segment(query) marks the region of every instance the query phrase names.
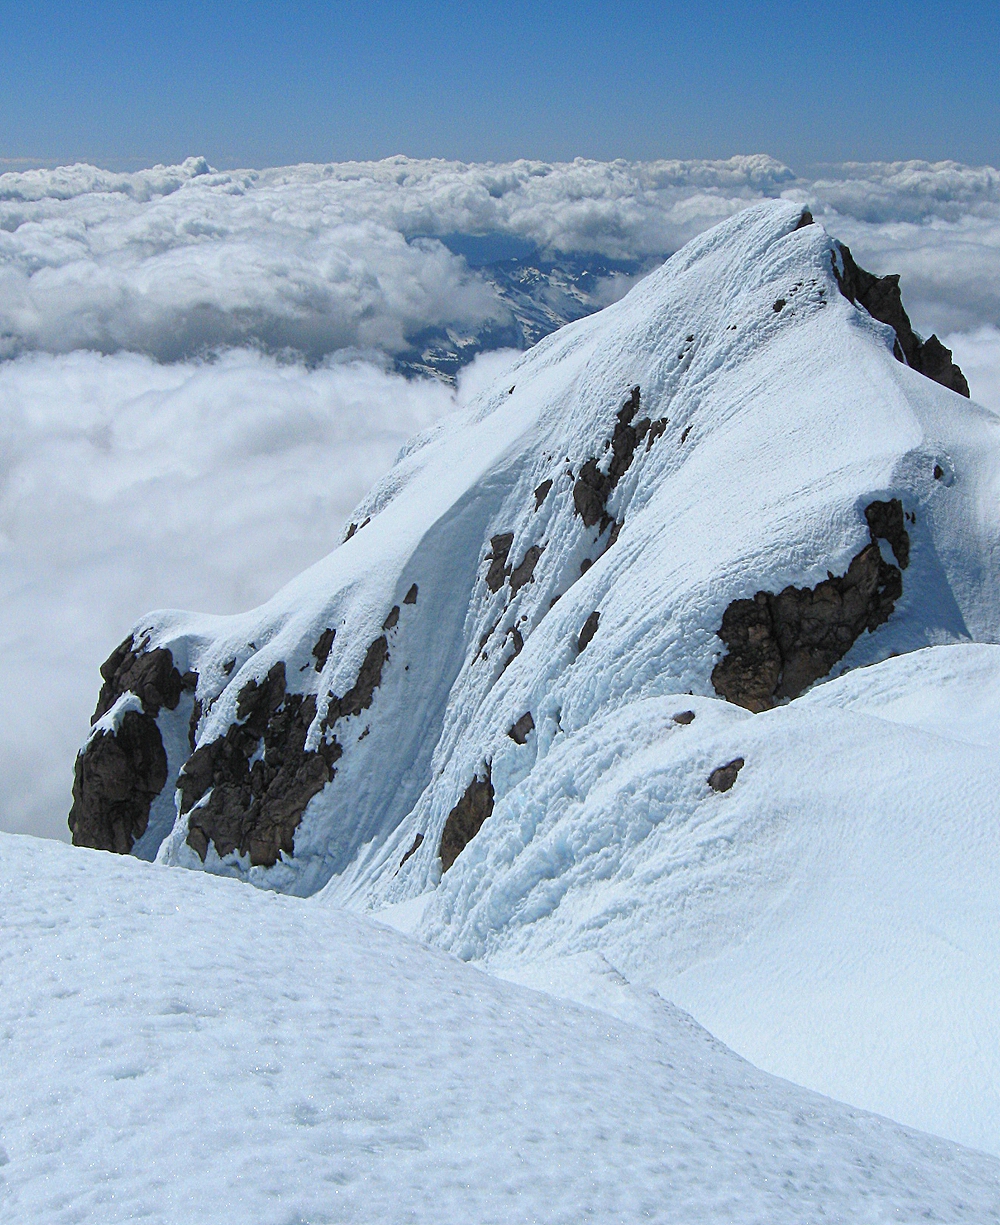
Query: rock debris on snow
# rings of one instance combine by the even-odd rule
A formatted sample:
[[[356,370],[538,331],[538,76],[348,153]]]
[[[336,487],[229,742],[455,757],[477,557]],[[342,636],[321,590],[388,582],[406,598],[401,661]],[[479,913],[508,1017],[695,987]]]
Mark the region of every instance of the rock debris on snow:
[[[743,757],[737,757],[728,763],[713,770],[707,781],[712,790],[716,792],[726,792],[732,788],[740,771],[745,763]]]

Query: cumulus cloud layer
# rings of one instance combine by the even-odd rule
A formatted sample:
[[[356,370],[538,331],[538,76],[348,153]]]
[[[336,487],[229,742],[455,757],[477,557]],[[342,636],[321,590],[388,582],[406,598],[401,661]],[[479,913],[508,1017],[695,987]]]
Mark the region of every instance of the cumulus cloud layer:
[[[108,353],[128,349],[172,361],[214,346],[253,343],[270,350],[294,349],[312,360],[343,348],[399,353],[409,337],[428,327],[474,328],[509,317],[490,287],[437,239],[454,234],[504,233],[551,250],[596,252],[622,258],[670,252],[698,230],[793,178],[790,171],[767,157],[750,157],[719,163],[519,163],[492,167],[399,158],[383,161],[215,174],[202,158],[134,174],[113,174],[85,166],[0,175],[0,357],[34,349],[62,353],[85,347]]]
[[[476,272],[438,240],[457,234],[502,234],[552,253],[583,252],[632,261],[669,253],[698,232],[761,196],[783,195],[809,202],[830,229],[844,236],[877,271],[899,270],[919,327],[953,330],[1000,324],[1000,175],[996,170],[943,163],[844,164],[810,181],[770,157],[760,155],[719,161],[515,163],[482,165],[407,159],[218,173],[202,159],[130,174],[112,174],[87,165],[0,175],[0,357],[28,351],[129,350],[175,361],[221,345],[254,344],[270,351],[296,350],[312,361],[342,349],[399,353],[410,337],[429,327],[474,328],[508,321],[506,308]]]
[[[908,310],[924,332],[973,329],[1000,325],[1000,172],[990,167],[973,168],[954,163],[907,162],[901,163],[849,164],[833,168],[836,172],[808,184],[808,193],[817,204],[817,216],[831,232],[851,244],[857,257],[879,272],[899,272]]]
[[[387,363],[425,329],[450,328],[460,335],[509,318],[493,287],[459,254],[455,235],[495,235],[547,254],[586,253],[636,262],[667,254],[701,230],[764,195],[799,199],[872,270],[901,272],[905,300],[918,329],[943,335],[969,376],[974,396],[1000,412],[1000,174],[994,169],[917,162],[835,166],[808,180],[768,156],[703,161],[467,164],[406,159],[219,173],[201,159],[126,175],[83,166],[0,175],[0,516],[0,827],[64,836],[73,759],[97,694],[97,667],[135,618],[153,606],[178,605],[222,612],[251,606],[333,546],[353,505],[389,464],[405,437],[455,406],[455,393],[431,381],[408,381],[387,372]],[[503,354],[479,359],[460,381],[460,396],[509,359]],[[607,284],[608,300],[628,285]]]

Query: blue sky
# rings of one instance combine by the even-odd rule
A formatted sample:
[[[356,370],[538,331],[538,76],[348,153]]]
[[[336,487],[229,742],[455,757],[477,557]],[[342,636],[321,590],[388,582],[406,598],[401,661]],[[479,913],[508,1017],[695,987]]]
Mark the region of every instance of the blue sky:
[[[0,155],[8,165],[82,159],[122,169],[201,154],[220,167],[388,156],[393,153],[481,160],[518,157],[718,157],[740,152],[769,152],[803,171],[817,162],[846,159],[953,158],[973,163],[1000,164],[1000,3],[972,3],[640,3],[297,3],[232,2],[16,3],[0,0]]]

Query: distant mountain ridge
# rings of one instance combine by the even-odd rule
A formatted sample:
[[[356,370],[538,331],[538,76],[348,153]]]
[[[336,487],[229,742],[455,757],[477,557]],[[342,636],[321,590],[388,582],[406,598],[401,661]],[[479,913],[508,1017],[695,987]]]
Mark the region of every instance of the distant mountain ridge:
[[[615,260],[589,253],[545,255],[530,243],[513,241],[503,234],[480,236],[453,235],[441,240],[455,254],[462,255],[470,267],[492,286],[498,300],[508,309],[512,318],[507,325],[489,322],[467,335],[452,328],[430,328],[409,338],[411,347],[395,359],[395,369],[407,375],[429,375],[453,382],[461,368],[479,353],[502,348],[527,349],[558,328],[600,310],[621,295],[637,279],[664,261],[667,257],[638,260]]]

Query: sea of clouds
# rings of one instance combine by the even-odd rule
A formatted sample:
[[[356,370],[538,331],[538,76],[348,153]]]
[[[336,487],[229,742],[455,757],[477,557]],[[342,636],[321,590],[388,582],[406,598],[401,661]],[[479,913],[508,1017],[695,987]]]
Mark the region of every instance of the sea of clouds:
[[[718,161],[517,163],[484,165],[406,159],[217,173],[201,158],[127,175],[83,166],[0,174],[0,828],[64,837],[74,754],[86,731],[99,684],[98,666],[144,610],[168,605],[226,612],[254,605],[338,542],[352,506],[389,465],[406,436],[450,412],[511,359],[506,353],[479,356],[453,389],[431,379],[403,379],[391,363],[424,328],[450,328],[462,335],[509,318],[491,285],[444,243],[457,235],[499,235],[546,251],[638,260],[667,255],[698,232],[762,196],[799,199],[874,272],[901,272],[904,299],[917,329],[942,335],[967,373],[974,397],[1000,412],[1000,171],[949,163],[837,164],[807,179],[766,155]],[[628,286],[608,285],[608,300]]]

